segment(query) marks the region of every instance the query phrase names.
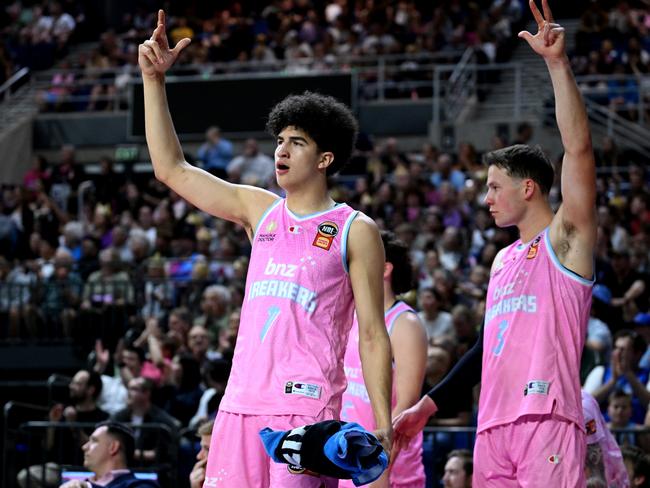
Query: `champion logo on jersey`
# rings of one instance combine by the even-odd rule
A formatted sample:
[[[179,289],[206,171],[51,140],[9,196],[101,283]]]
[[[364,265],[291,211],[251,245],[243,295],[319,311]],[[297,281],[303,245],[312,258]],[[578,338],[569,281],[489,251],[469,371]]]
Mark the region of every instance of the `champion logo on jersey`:
[[[560,463],[561,459],[560,460],[560,455],[555,454],[548,457],[548,462],[552,464],[556,464],[556,465]]]
[[[298,225],[292,225],[288,227],[288,232],[292,234],[300,234],[302,231],[302,227]]]

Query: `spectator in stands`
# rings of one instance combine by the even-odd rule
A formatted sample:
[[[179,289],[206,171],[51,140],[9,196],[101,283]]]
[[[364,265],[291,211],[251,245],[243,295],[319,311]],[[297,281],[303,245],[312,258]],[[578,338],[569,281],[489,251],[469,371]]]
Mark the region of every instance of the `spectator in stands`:
[[[118,254],[120,261],[125,264],[128,265],[133,263],[133,255],[128,244],[128,238],[129,234],[127,226],[122,225],[115,225],[111,231],[111,246]]]
[[[208,455],[211,439],[214,420],[208,420],[200,425],[197,431],[197,436],[200,436],[200,449],[196,457],[197,461],[194,466],[189,476],[190,488],[202,488],[205,480],[205,470],[207,463]]]
[[[234,183],[240,183],[263,187],[266,187],[270,181],[274,176],[275,168],[273,159],[266,155],[260,152],[257,140],[250,138],[245,141],[242,155],[237,156],[231,160],[227,167],[227,171],[229,180]]]
[[[587,337],[585,347],[593,353],[594,357],[595,365],[602,364],[607,364],[610,360],[613,341],[610,327],[602,320],[607,317],[607,312],[611,299],[611,293],[608,288],[603,285],[598,284],[593,287],[592,296],[593,297],[590,317],[588,322],[587,331]]]
[[[609,421],[606,426],[611,430],[617,429],[632,430],[638,430],[641,426],[637,423],[632,421],[632,396],[619,389],[615,389],[608,397],[607,414]],[[619,445],[635,445],[642,447],[636,432],[624,432],[617,434],[617,441]]]
[[[487,291],[487,285],[489,277],[489,269],[486,267],[479,264],[473,266],[467,279],[460,282],[458,286],[461,297],[469,307],[484,299]]]
[[[64,427],[49,427],[46,432],[45,446],[49,459],[56,462],[43,465],[34,465],[20,471],[17,479],[20,487],[42,487],[41,479],[45,481],[45,486],[52,486],[49,471],[61,464],[80,465],[81,457],[81,448],[87,441],[93,428]],[[102,383],[98,374],[92,371],[80,370],[74,375],[69,384],[69,396],[71,404],[67,406],[57,403],[51,407],[48,416],[49,423],[71,423],[75,422],[94,423],[105,421],[109,415],[97,406],[97,400],[102,390]]]
[[[143,348],[132,344],[128,344],[123,345],[119,354],[121,355],[121,361],[118,365],[123,384],[128,385],[132,379],[141,377],[150,380],[155,386],[160,383],[162,376],[161,370],[151,361],[146,358],[146,354]],[[153,318],[148,321],[149,326],[156,323],[158,320]]]
[[[206,328],[200,325],[194,325],[190,330],[188,334],[188,348],[190,352],[202,365],[208,360],[218,357],[210,347],[210,333]]]
[[[21,265],[12,267],[5,257],[0,255],[0,319],[0,323],[6,324],[7,328],[4,325],[0,327],[0,335],[7,337],[17,338],[21,333],[21,324],[24,322],[23,311],[31,302],[32,293],[31,289],[36,280],[36,276],[25,267]]]
[[[429,342],[431,342],[442,336],[454,334],[451,313],[440,309],[442,300],[439,292],[433,288],[428,288],[420,291],[418,299],[421,310],[418,314],[418,316],[426,328]]]
[[[181,350],[188,350],[188,335],[192,325],[192,319],[190,311],[184,307],[173,308],[169,314],[167,328],[167,336],[177,341]]]
[[[83,283],[78,275],[73,269],[73,259],[70,253],[63,249],[59,249],[56,253],[54,260],[54,273],[45,280],[40,290],[38,302],[40,306],[38,310],[39,320],[45,327],[45,337],[55,337],[62,336],[72,338],[72,333],[77,314],[77,308],[81,301]]]
[[[144,277],[144,302],[141,311],[141,316],[146,319],[152,317],[161,318],[172,303],[174,289],[171,283],[166,280],[166,272],[165,261],[159,257],[152,257],[147,261],[146,266],[147,271]]]
[[[159,482],[152,480],[144,480],[136,478],[129,468],[134,460],[134,451],[136,443],[133,430],[121,423],[111,421],[99,424],[88,441],[83,447],[84,453],[84,466],[93,472],[94,476],[86,480],[71,480],[63,484],[60,488],[89,488],[93,487],[116,488],[128,488],[132,487],[145,488],[160,488]]]
[[[26,189],[34,191],[48,191],[51,175],[51,169],[47,159],[42,155],[38,154],[34,156],[34,165],[31,169],[27,171],[23,177],[23,185]]]
[[[454,337],[457,343],[456,350],[456,357],[461,357],[474,344],[478,337],[478,325],[473,311],[466,305],[459,304],[454,306],[451,312],[451,316],[454,333]]]
[[[182,353],[175,356],[171,368],[172,371],[171,378],[166,395],[167,400],[164,406],[165,410],[172,416],[180,421],[183,426],[187,425],[197,410],[204,390],[201,384],[201,373],[200,364],[190,353]]]
[[[63,232],[61,242],[59,249],[63,249],[69,252],[72,258],[75,263],[79,261],[82,255],[82,249],[81,242],[84,230],[83,225],[80,221],[72,220],[66,223],[63,228]]]
[[[461,232],[457,227],[451,226],[447,226],[443,232],[437,251],[438,251],[439,262],[443,268],[453,272],[459,271],[462,267],[462,260],[464,256],[464,250],[462,246],[462,239]]]
[[[512,143],[513,144],[529,144],[534,135],[533,127],[530,123],[526,122],[521,122],[517,127],[516,135]]]
[[[643,450],[635,446],[623,446],[621,450],[626,468],[629,476],[631,488],[648,488],[650,485],[650,456],[642,451]]]
[[[77,268],[81,277],[85,282],[89,277],[90,275],[99,269],[99,242],[91,236],[84,236],[81,241],[81,250],[80,257],[77,264]]]
[[[209,419],[213,419],[216,414],[222,396],[225,390],[231,367],[231,361],[227,359],[214,359],[206,362],[203,367],[203,372],[204,382],[207,388],[201,396],[197,410],[189,423],[189,428],[195,428],[203,422]]]
[[[219,128],[215,126],[210,126],[205,133],[206,142],[198,148],[197,157],[201,162],[204,169],[221,178],[225,178],[227,175],[226,170],[233,157],[233,147],[230,141],[221,137],[221,133]]]
[[[458,191],[463,188],[465,181],[465,176],[462,172],[454,167],[454,162],[452,156],[447,153],[441,153],[436,162],[435,169],[431,175],[430,180],[435,188],[439,188],[443,182],[449,182],[454,190]]]
[[[176,446],[173,442],[170,433],[175,433],[181,426],[180,422],[152,403],[151,398],[154,386],[150,380],[140,377],[135,377],[128,382],[128,390],[127,407],[111,416],[114,421],[135,425],[135,451],[134,460],[140,464],[149,464],[171,458]],[[163,424],[166,428],[160,429],[153,427],[139,427],[141,424],[158,423]]]
[[[633,398],[633,407],[632,420],[637,423],[643,423],[650,398],[650,373],[647,369],[639,367],[639,362],[647,347],[645,340],[635,332],[624,328],[614,335],[614,347],[611,357],[611,363],[605,366],[596,366],[585,380],[584,389],[594,397],[602,405],[614,389],[621,389]]]
[[[113,369],[108,366],[112,366],[109,349],[104,348],[101,339],[96,339],[92,355],[94,359],[93,371],[101,375],[102,385],[102,393],[98,401],[99,406],[111,415],[126,407],[127,401],[127,392],[126,385],[122,379],[122,375],[115,376],[104,373]]]
[[[200,325],[207,329],[214,337],[218,337],[220,330],[226,328],[226,324],[230,307],[231,295],[230,291],[224,285],[211,285],[204,290],[201,302],[201,308],[202,314],[194,319],[194,325]]]
[[[76,154],[74,146],[67,144],[61,147],[60,156],[60,161],[58,165],[54,166],[51,179],[50,196],[62,211],[71,211],[76,208],[76,203],[74,200],[79,183],[84,179],[84,172],[83,167],[78,164],[76,160]]]
[[[118,339],[124,332],[128,316],[134,303],[134,289],[127,271],[121,270],[121,262],[118,252],[114,249],[108,248],[101,251],[99,257],[100,269],[90,274],[84,287],[81,306],[82,312],[80,319],[80,340],[86,339],[85,344],[89,346],[96,337],[103,337],[107,342],[110,348],[114,347]],[[90,342],[87,340],[90,335]]]
[[[448,456],[444,471],[443,482],[444,488],[472,488],[473,460],[471,451],[464,449],[458,449],[450,452]]]
[[[450,369],[452,362],[452,357],[449,351],[440,345],[429,345],[427,353],[427,363],[425,372],[425,376],[423,388],[423,392],[427,391],[440,382],[440,381]]]
[[[601,283],[608,287],[612,293],[611,306],[620,308],[620,312],[619,317],[629,322],[635,314],[646,307],[650,294],[650,290],[648,290],[647,277],[633,268],[632,269],[629,251],[625,250],[610,253],[612,257],[611,264],[611,272],[605,274]]]

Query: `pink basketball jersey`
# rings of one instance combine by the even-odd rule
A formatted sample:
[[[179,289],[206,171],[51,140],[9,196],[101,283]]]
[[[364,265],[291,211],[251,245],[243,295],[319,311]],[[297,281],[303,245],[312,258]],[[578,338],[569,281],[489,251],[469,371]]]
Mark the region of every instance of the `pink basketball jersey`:
[[[358,213],[345,204],[339,204],[329,210],[301,217],[292,213],[286,206],[286,200],[280,199],[267,209],[255,231],[232,370],[220,409],[234,413],[265,415],[292,415],[317,416],[327,408],[335,415],[339,412],[345,384],[343,358],[354,311],[353,293],[347,267],[347,238],[350,226]]]
[[[487,294],[485,320],[482,376],[478,422],[478,432],[513,421],[526,414],[554,414],[576,423],[584,431],[579,373],[579,368],[591,303],[591,288],[594,283],[570,271],[561,264],[550,244],[548,227],[528,244],[519,240],[507,247],[493,269]]]
[[[376,429],[375,420],[363,377],[358,345],[359,337],[358,321],[355,313],[353,323],[345,354],[345,373],[348,384],[343,397],[343,406],[341,412],[341,419],[345,421],[354,421],[371,431]],[[425,477],[422,461],[422,446],[423,436],[420,432],[399,455],[391,471],[390,478],[391,482],[395,482],[414,487],[422,485]],[[392,332],[395,321],[402,314],[406,312],[416,313],[411,307],[402,301],[398,301],[390,309],[385,312],[385,322],[390,336]],[[392,400],[392,407],[396,406],[396,389],[393,383]],[[351,483],[341,482],[339,486],[352,486]]]

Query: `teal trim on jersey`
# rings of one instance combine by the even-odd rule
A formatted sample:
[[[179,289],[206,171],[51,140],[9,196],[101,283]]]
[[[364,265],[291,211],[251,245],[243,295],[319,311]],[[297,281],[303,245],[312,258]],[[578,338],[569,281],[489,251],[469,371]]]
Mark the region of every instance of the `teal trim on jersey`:
[[[327,214],[327,213],[337,209],[341,206],[345,204],[335,202],[334,206],[328,209],[310,214],[304,215],[305,216],[300,216],[291,211],[288,207],[289,206],[285,207],[289,215],[295,220],[302,221],[316,217]]]
[[[385,317],[403,301],[400,300],[396,300],[390,308],[389,306],[389,309],[385,311],[384,316]]]
[[[590,280],[583,277],[571,270],[565,267],[559,260],[550,242],[550,227],[547,227],[544,231],[544,241],[547,248],[552,261],[556,267],[563,273],[572,279],[586,286],[592,286],[595,281],[595,276]]]
[[[263,223],[270,212],[279,204],[285,199],[282,198],[278,198],[276,202],[273,203],[267,208],[257,224],[253,237],[253,243],[254,243],[258,233],[259,229]]]
[[[350,215],[345,223],[341,239],[341,252],[343,267],[346,273],[350,273],[349,272],[347,253],[347,247],[348,235],[350,227],[354,219],[358,216],[359,212],[354,210]]]
[[[411,312],[415,313],[415,312],[409,305],[408,308],[395,315],[387,326],[387,330],[389,335],[391,335],[393,330],[394,324],[397,318],[401,316],[403,314],[407,312]],[[387,312],[386,310],[385,316],[393,309],[398,305],[404,302],[400,301],[397,301]]]

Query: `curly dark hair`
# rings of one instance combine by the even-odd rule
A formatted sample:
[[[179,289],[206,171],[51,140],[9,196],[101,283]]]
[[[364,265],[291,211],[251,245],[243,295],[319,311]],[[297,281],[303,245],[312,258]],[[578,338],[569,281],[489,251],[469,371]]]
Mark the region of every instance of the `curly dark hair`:
[[[350,109],[333,97],[307,91],[300,95],[290,95],[276,105],[271,111],[268,118],[266,129],[273,137],[277,137],[286,127],[293,126],[307,133],[316,142],[319,152],[333,152],[334,160],[327,170],[327,176],[335,174],[348,162],[355,144],[358,131],[358,124]]]
[[[401,240],[397,239],[393,233],[389,231],[382,231],[381,236],[385,251],[386,257],[386,262],[393,264],[393,269],[391,277],[391,284],[393,291],[397,294],[405,293],[413,288],[413,270],[410,258],[408,246]]]
[[[483,163],[488,166],[494,165],[501,169],[505,170],[509,176],[519,178],[529,178],[539,185],[542,193],[548,195],[552,186],[554,179],[554,167],[539,146],[530,146],[523,144],[517,144],[508,147],[486,153],[483,158]]]

